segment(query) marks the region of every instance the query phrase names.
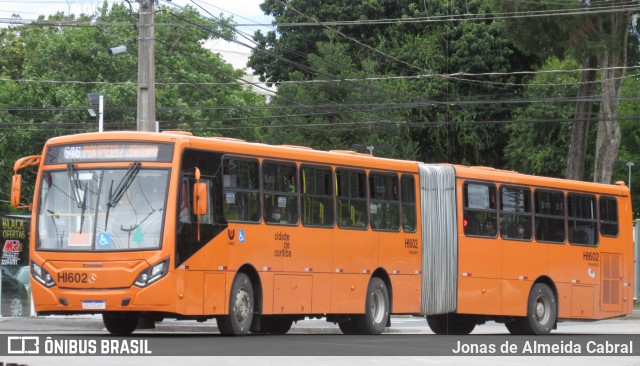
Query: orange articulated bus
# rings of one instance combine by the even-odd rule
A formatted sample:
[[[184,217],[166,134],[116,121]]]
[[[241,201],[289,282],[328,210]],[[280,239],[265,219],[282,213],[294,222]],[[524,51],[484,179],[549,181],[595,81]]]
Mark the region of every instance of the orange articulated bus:
[[[430,327],[436,334],[466,334],[489,319],[504,323],[513,334],[547,334],[562,320],[592,320],[623,316],[633,310],[633,253],[630,191],[622,184],[606,185],[531,176],[501,170],[378,158],[349,151],[321,151],[295,146],[273,146],[219,137],[205,138],[182,132],[149,133],[110,132],[57,137],[46,142],[42,155],[24,158],[15,163],[11,204],[20,206],[21,169],[38,166],[32,213],[30,259],[35,310],[41,314],[101,313],[107,330],[115,335],[132,333],[140,319],[216,319],[221,333],[240,336],[249,332],[285,334],[294,322],[308,317],[324,317],[348,334],[380,334],[390,323],[390,314],[426,315]]]

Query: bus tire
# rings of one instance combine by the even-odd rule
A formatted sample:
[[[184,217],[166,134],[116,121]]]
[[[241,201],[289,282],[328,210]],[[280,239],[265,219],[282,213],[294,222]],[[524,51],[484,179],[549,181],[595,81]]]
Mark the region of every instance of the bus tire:
[[[456,314],[441,314],[437,315],[427,316],[427,322],[431,330],[438,335],[469,335],[475,328],[476,324],[473,320],[465,318]]]
[[[261,329],[260,333],[266,334],[270,334],[281,335],[286,334],[291,328],[293,323],[292,319],[288,317],[276,316],[263,316],[261,320]]]
[[[353,335],[358,334],[358,332],[356,328],[352,319],[348,319],[348,320],[341,322],[338,323],[339,328],[343,334],[348,335]]]
[[[218,317],[217,322],[218,328],[221,334],[225,335],[238,336],[245,335],[249,332],[254,314],[254,296],[253,287],[251,281],[247,275],[243,273],[238,273],[234,279],[229,298],[229,315]]]
[[[537,283],[531,289],[528,301],[527,313],[526,317],[519,318],[518,323],[524,334],[538,335],[549,334],[554,327],[557,317],[557,304],[554,293],[550,287],[543,283]]]
[[[373,277],[370,281],[367,289],[365,305],[365,314],[352,317],[353,322],[358,334],[381,334],[385,329],[389,319],[390,304],[388,291],[385,283],[379,277]]]
[[[122,313],[121,314],[115,313],[103,313],[102,316],[105,327],[111,334],[118,335],[129,335],[133,333],[137,326],[139,321],[139,316],[130,314]]]
[[[508,331],[513,335],[521,335],[525,333],[523,331],[519,324],[519,321],[520,320],[517,319],[506,322],[505,325]]]

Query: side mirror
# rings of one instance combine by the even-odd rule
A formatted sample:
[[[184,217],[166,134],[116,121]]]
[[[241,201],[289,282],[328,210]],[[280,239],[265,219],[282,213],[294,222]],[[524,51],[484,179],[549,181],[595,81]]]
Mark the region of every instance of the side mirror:
[[[208,200],[207,191],[207,185],[204,183],[195,183],[193,191],[193,206],[195,215],[203,215],[207,214],[207,204]]]
[[[193,188],[193,206],[194,214],[199,216],[207,214],[207,202],[208,204],[207,188],[205,183],[200,183],[201,174],[200,170],[196,166],[195,171],[195,178],[196,182]]]
[[[16,208],[20,207],[21,189],[21,176],[20,174],[16,174],[12,176],[11,195],[10,200],[11,206],[12,206]]]

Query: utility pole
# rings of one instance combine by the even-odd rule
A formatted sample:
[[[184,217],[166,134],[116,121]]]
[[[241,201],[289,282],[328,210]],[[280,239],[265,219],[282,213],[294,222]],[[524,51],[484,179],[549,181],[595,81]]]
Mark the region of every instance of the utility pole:
[[[155,49],[154,26],[154,0],[137,0],[140,2],[139,19],[139,41],[138,64],[138,89],[137,112],[137,131],[156,131],[155,74]]]

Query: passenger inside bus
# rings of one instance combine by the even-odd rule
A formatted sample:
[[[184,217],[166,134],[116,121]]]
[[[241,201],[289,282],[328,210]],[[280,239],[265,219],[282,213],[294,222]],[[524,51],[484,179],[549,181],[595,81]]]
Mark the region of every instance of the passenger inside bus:
[[[496,227],[492,219],[487,219],[483,225],[483,227],[481,235],[483,236],[487,236],[494,237],[496,234]]]

